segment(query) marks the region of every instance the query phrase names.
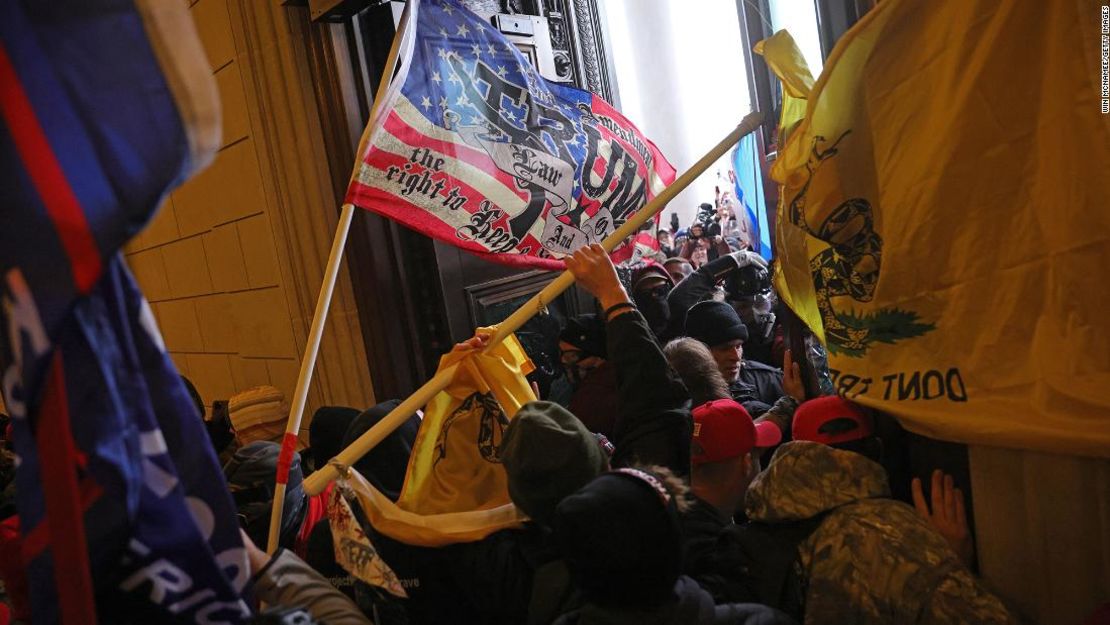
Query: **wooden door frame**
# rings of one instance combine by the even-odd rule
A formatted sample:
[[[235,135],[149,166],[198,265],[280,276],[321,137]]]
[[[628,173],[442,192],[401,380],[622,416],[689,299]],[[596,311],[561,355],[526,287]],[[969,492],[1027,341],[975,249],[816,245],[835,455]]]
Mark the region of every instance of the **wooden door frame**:
[[[434,371],[435,353],[449,350],[450,342],[442,328],[442,302],[422,295],[416,284],[418,257],[428,258],[431,242],[387,219],[365,211],[357,211],[353,221],[347,244],[346,256],[375,393],[378,400],[405,397],[426,381]],[[359,138],[367,121],[374,92],[391,43],[393,23],[389,2],[368,8],[347,19],[335,22],[314,22],[308,30],[305,45],[309,53],[315,96],[318,103],[337,207],[345,195]]]

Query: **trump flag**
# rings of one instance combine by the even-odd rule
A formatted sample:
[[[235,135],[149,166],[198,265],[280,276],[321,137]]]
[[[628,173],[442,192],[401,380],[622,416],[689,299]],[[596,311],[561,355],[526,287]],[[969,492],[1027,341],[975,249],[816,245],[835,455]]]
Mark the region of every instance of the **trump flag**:
[[[244,622],[251,614],[241,594],[250,575],[235,510],[201,420],[167,354],[149,308],[117,252],[148,220],[168,189],[211,160],[219,140],[219,109],[214,83],[184,2],[84,0],[43,3],[0,2],[0,203],[5,215],[0,233],[0,350],[4,403],[11,414],[18,465],[15,483],[24,561],[34,622]]]
[[[455,0],[428,0],[408,3],[409,16],[400,39],[400,67],[365,134],[346,201],[381,214],[421,232],[498,262],[549,269],[562,269],[560,258],[586,244],[603,240],[673,181],[676,172],[654,145],[614,108],[591,93],[546,81],[510,41]],[[616,261],[630,260],[633,246],[627,244],[613,253]]]

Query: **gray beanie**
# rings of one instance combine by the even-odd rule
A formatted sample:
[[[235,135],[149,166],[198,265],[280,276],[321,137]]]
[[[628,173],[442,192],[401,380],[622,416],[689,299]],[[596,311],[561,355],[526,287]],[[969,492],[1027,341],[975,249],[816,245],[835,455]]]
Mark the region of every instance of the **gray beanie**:
[[[534,520],[546,524],[563,498],[576,491],[606,469],[608,461],[595,436],[574,415],[558,404],[545,401],[533,401],[522,406],[507,428],[500,448],[500,457],[507,474],[509,494],[514,504]]]

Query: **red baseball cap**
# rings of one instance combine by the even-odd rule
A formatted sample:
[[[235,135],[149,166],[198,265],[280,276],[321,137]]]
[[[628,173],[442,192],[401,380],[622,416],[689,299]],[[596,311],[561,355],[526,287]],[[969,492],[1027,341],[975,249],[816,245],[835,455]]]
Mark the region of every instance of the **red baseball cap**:
[[[754,423],[750,415],[743,406],[731,399],[718,399],[699,405],[692,410],[694,425],[692,445],[692,460],[694,464],[718,462],[748,453],[754,448],[762,448],[771,447],[780,442],[782,435],[778,427],[770,421]]]
[[[829,445],[857,440],[870,436],[874,433],[872,418],[854,403],[835,395],[816,398],[803,402],[796,410],[792,425],[792,436],[794,440],[803,440],[823,443]]]

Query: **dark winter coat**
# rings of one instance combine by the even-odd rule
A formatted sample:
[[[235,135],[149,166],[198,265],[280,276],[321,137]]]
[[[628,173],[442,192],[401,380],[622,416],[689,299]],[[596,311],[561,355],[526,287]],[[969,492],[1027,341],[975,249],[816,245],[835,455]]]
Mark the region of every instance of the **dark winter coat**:
[[[681,576],[674,586],[674,598],[660,606],[637,609],[604,607],[593,604],[587,604],[558,618],[554,625],[789,625],[795,622],[772,608],[755,604],[716,604],[711,596],[689,577]]]
[[[733,520],[705,501],[695,497],[691,508],[681,516],[685,550],[684,572],[698,582],[718,602],[747,602],[756,600],[756,594],[748,585],[741,558],[734,551],[730,529],[735,527]]]
[[[785,394],[782,385],[782,371],[759,362],[743,359],[738,379],[730,384],[729,389],[733,399],[745,407],[749,414],[757,416],[762,414],[771,408],[779,398]]]

